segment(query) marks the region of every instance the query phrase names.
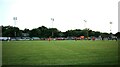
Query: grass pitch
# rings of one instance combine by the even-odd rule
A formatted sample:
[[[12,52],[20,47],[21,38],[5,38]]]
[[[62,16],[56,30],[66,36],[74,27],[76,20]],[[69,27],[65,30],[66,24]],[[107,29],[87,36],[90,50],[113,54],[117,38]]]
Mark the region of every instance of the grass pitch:
[[[3,56],[2,54],[3,65],[107,65],[105,64],[110,65],[119,63],[118,62],[118,45],[117,41],[93,41],[81,40],[77,41],[71,40],[67,40],[63,41],[30,41],[14,41],[6,42],[8,41],[3,41],[2,50],[3,48]]]

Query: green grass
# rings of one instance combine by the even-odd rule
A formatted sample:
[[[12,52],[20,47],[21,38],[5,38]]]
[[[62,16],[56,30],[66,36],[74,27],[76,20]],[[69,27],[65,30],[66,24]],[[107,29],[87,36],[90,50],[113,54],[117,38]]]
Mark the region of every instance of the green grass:
[[[108,65],[117,64],[118,58],[118,45],[117,41],[87,41],[82,40],[78,41],[70,40],[66,40],[64,41],[50,41],[52,42],[44,41],[12,41],[8,42],[4,41],[2,46],[3,48],[3,65],[103,65],[107,64]]]

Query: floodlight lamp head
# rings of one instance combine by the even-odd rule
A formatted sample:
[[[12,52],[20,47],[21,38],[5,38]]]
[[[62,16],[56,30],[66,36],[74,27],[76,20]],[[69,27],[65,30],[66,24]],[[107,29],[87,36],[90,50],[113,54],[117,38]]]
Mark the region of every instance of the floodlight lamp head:
[[[54,18],[51,18],[52,21],[54,21]]]
[[[13,20],[17,20],[17,17],[13,17]]]
[[[87,22],[85,19],[84,22]]]
[[[112,22],[109,23],[112,24]]]

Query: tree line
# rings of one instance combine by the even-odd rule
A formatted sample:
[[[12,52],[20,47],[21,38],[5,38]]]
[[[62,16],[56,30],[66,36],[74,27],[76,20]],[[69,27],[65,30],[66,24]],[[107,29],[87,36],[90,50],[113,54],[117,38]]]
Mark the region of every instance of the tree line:
[[[2,36],[5,37],[37,37],[42,38],[55,37],[53,38],[58,37],[77,37],[81,36],[90,37],[92,36],[97,37],[101,36],[104,37],[109,37],[110,35],[110,33],[104,33],[97,31],[93,31],[89,29],[82,29],[84,30],[78,29],[72,30],[68,30],[64,32],[62,32],[56,28],[48,28],[44,26],[38,27],[39,28],[34,28],[31,30],[30,30],[26,28],[24,30],[20,30],[18,27],[8,26],[1,26],[2,30]],[[118,37],[119,39],[120,37],[120,32],[115,33],[117,34],[113,34],[113,35]]]

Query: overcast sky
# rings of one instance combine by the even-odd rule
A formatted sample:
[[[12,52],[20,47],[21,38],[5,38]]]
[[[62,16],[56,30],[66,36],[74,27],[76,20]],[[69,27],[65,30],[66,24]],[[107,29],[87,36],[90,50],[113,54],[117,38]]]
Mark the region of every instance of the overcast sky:
[[[86,27],[92,29],[90,30],[105,32],[110,32],[110,26],[109,22],[111,22],[113,23],[111,29],[112,27],[112,33],[114,33],[118,32],[118,1],[120,0],[0,0],[0,25],[5,25],[3,26],[9,25],[14,26],[14,24],[13,17],[17,17],[16,26],[23,30],[24,29],[26,28],[31,29],[36,28],[43,25],[49,28],[51,28],[52,27],[52,23],[51,18],[54,18],[53,27],[54,27],[63,32],[68,30],[79,29],[83,29]],[[85,25],[84,19],[85,20],[87,21]]]

